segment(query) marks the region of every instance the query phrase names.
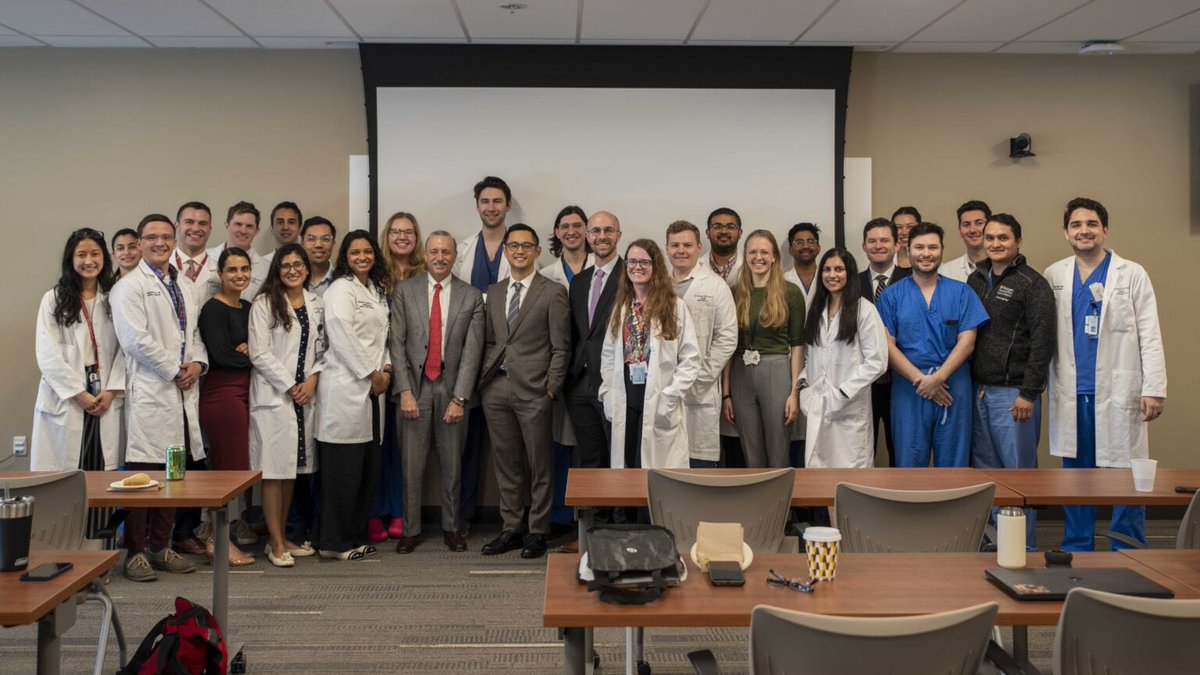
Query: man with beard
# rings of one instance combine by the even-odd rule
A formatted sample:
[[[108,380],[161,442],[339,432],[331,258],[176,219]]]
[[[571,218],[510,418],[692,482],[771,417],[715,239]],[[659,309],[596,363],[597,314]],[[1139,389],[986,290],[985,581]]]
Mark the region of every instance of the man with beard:
[[[798,286],[804,294],[806,308],[811,305],[812,296],[816,285],[815,281],[817,274],[817,261],[821,248],[819,239],[820,229],[814,223],[802,222],[791,227],[788,236],[788,246],[794,264],[783,273],[784,279]]]
[[[738,254],[738,245],[742,232],[742,222],[737,212],[727,207],[721,207],[714,210],[708,217],[706,231],[710,244],[710,255],[701,259],[700,264],[706,266],[732,286],[736,283],[742,262]]]

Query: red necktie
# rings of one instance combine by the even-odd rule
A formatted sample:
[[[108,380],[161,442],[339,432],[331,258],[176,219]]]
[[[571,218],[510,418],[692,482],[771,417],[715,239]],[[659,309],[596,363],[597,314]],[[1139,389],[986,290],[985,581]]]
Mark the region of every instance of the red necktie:
[[[435,283],[430,312],[429,346],[427,350],[427,357],[424,367],[424,376],[432,381],[437,379],[442,371],[442,352],[441,348],[442,330],[442,321],[440,303],[440,297],[441,287],[440,283]]]
[[[189,279],[194,282],[197,278],[199,273],[199,264],[194,260],[187,260],[188,267],[186,274]]]

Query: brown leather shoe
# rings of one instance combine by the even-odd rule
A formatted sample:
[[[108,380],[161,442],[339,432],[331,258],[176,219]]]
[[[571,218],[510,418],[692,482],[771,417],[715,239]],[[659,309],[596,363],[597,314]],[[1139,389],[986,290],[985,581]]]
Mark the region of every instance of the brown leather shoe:
[[[450,551],[455,552],[462,552],[466,551],[468,547],[465,537],[458,531],[443,533],[444,542]]]
[[[179,553],[202,556],[206,554],[206,549],[204,543],[196,537],[190,537],[186,539],[174,542],[172,547]]]
[[[412,553],[421,541],[420,535],[412,537],[406,536],[400,537],[397,541],[396,552],[400,554],[405,554]]]

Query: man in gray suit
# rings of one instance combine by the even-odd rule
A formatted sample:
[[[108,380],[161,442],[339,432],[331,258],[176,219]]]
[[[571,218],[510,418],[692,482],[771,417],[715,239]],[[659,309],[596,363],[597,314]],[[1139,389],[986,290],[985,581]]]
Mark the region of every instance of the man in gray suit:
[[[536,558],[544,555],[554,488],[551,401],[558,396],[565,378],[570,346],[569,305],[565,288],[535,272],[540,250],[538,234],[526,224],[510,226],[504,238],[504,252],[510,268],[510,277],[489,287],[487,297],[484,364],[480,385],[494,456],[503,525],[501,534],[482,548],[483,555],[497,555],[520,547],[522,558]]]
[[[460,487],[461,453],[468,427],[462,419],[475,386],[483,352],[484,304],[481,292],[450,274],[456,257],[456,241],[447,231],[433,231],[426,241],[426,264],[428,272],[396,285],[392,299],[391,349],[395,379],[393,392],[398,394],[403,442],[402,461],[405,484],[405,530],[396,547],[397,554],[411,553],[421,541],[421,507],[426,461],[430,451],[435,448],[441,462],[442,526],[444,543],[452,552],[466,551],[467,545],[458,523],[458,499]]]

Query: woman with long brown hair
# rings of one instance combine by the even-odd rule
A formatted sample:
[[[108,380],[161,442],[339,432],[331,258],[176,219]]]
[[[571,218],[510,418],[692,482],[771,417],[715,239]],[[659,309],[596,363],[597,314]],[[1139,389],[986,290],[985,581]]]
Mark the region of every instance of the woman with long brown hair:
[[[388,289],[389,295],[394,285],[425,272],[425,254],[420,227],[415,215],[401,210],[391,215],[379,234],[379,245],[385,267],[390,272],[391,284]]]
[[[751,468],[789,466],[789,450],[791,431],[799,412],[798,395],[794,385],[803,365],[804,298],[799,287],[783,279],[779,248],[774,236],[768,230],[756,230],[747,237],[744,252],[744,261],[733,289],[739,329],[738,347],[723,375],[723,410],[725,417],[737,427],[747,464]]]
[[[688,468],[690,457],[683,407],[685,395],[699,374],[700,357],[692,320],[685,304],[676,297],[664,256],[656,242],[640,238],[629,245],[625,254],[625,272],[620,278],[601,356],[601,383],[599,394],[606,416],[612,423],[611,464],[612,468]]]

